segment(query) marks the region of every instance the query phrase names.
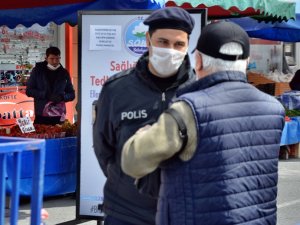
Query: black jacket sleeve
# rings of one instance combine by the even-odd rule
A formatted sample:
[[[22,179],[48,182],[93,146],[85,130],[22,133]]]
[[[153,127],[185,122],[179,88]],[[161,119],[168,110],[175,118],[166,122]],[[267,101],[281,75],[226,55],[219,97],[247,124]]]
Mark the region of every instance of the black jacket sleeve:
[[[109,175],[107,174],[107,169],[110,163],[114,160],[116,152],[114,145],[115,141],[115,138],[113,130],[113,126],[112,121],[113,121],[111,109],[112,109],[111,104],[110,94],[108,89],[104,86],[102,90],[96,105],[96,117],[93,126],[93,144],[94,150],[100,166],[105,176]]]
[[[39,79],[39,76],[37,68],[33,68],[33,69],[29,78],[26,85],[26,94],[28,97],[32,97],[36,99],[46,99],[46,90],[42,90],[38,89],[38,82],[43,82],[43,80]]]
[[[71,101],[75,99],[75,91],[71,81],[70,76],[67,70],[65,70],[66,72],[66,85],[64,94],[63,99],[66,103],[67,102]]]

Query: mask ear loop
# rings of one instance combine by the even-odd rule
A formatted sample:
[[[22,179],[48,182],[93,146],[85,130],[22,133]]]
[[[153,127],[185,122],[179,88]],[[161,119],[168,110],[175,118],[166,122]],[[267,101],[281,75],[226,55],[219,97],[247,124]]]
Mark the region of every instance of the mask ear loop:
[[[146,35],[148,35],[148,41],[149,39],[148,47],[149,45],[148,49],[150,46],[153,46],[151,40],[151,38],[149,33],[148,31]]]
[[[149,37],[149,47],[155,47],[152,43]]]

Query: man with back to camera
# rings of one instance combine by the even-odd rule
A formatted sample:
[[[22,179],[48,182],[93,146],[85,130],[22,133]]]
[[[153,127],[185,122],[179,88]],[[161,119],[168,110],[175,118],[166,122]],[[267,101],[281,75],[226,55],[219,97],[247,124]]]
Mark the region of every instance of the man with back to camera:
[[[73,87],[69,73],[60,63],[60,52],[59,48],[55,47],[49,47],[46,51],[45,61],[37,63],[33,69],[29,78],[26,85],[26,95],[34,98],[34,107],[35,117],[34,124],[40,124],[55,125],[64,122],[64,117],[58,116],[45,116],[43,113],[45,107],[50,101],[54,104],[71,101],[75,99],[75,91]]]
[[[140,128],[147,124],[155,122],[159,116],[168,106],[168,104],[175,94],[176,90],[195,80],[195,75],[191,67],[187,52],[188,48],[189,37],[194,26],[194,19],[183,9],[175,7],[168,7],[153,12],[149,17],[145,19],[144,24],[149,26],[149,30],[146,35],[146,41],[149,51],[144,54],[138,61],[135,68],[124,71],[111,77],[104,85],[98,100],[96,107],[96,119],[93,128],[93,143],[95,152],[101,168],[107,179],[104,189],[104,199],[105,225],[154,225],[157,205],[157,199],[139,193],[134,184],[134,179],[124,174],[121,169],[120,163],[122,147],[126,140]]]
[[[276,207],[278,172],[278,157],[280,146],[281,133],[284,125],[284,110],[282,106],[275,98],[260,91],[246,81],[246,69],[249,57],[249,39],[247,33],[239,26],[230,22],[218,22],[204,26],[198,41],[195,54],[196,60],[195,70],[199,80],[179,92],[179,96],[165,113],[161,114],[157,123],[143,127],[126,142],[123,148],[121,164],[125,173],[138,179],[151,172],[161,166],[161,181],[158,210],[156,221],[156,225],[227,225],[231,224],[264,225],[276,225]],[[183,137],[179,134],[179,126],[169,110],[175,110],[186,126],[188,139],[185,146]]]

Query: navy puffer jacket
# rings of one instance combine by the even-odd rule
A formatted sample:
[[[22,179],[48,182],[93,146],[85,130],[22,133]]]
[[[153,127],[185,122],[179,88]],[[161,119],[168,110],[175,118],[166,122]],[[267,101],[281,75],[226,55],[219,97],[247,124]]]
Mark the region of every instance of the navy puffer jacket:
[[[264,225],[276,225],[276,205],[278,172],[278,153],[280,146],[281,133],[284,125],[284,110],[280,103],[272,96],[265,94],[246,82],[245,74],[238,72],[219,72],[198,81],[181,95],[179,99],[187,102],[193,110],[197,124],[198,140],[196,152],[192,159],[187,162],[183,162],[176,158],[169,161],[162,169],[162,181],[157,218],[157,225],[227,225],[231,224]]]

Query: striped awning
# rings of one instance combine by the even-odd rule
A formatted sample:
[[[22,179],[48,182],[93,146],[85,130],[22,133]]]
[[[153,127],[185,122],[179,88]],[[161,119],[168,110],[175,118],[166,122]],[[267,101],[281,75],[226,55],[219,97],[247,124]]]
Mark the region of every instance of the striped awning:
[[[286,20],[290,19],[295,17],[295,12],[296,2],[291,0],[200,0],[170,0],[166,2],[166,6],[180,6],[184,8],[208,8],[208,18],[213,18],[236,17],[247,16],[260,15],[266,17],[270,17],[277,21]]]
[[[21,0],[6,0],[0,2],[0,26],[3,25],[13,28],[19,24],[21,24],[28,27],[36,23],[41,25],[45,25],[50,22],[53,22],[57,24],[68,23],[71,25],[77,25],[78,11],[85,10],[90,10],[94,11],[101,10],[151,10],[173,5],[185,8],[208,8],[208,18],[214,18],[235,17],[256,15],[264,18],[269,17],[276,21],[286,20],[295,17],[295,2],[292,0],[200,0],[116,0]]]

